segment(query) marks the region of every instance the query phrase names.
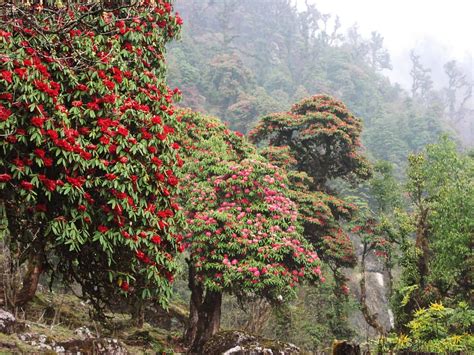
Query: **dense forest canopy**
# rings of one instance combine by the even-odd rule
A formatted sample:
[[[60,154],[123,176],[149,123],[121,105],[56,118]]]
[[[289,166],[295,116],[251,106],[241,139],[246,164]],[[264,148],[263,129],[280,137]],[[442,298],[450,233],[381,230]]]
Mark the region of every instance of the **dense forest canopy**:
[[[466,72],[455,60],[445,64],[444,69],[447,85],[441,90],[434,90],[430,68],[426,68],[415,50],[410,59],[412,84],[409,92],[390,82],[382,72],[391,68],[390,54],[384,47],[383,33],[373,32],[369,38],[364,38],[355,25],[343,33],[339,20],[319,11],[316,5],[311,4],[299,10],[288,0],[228,1],[177,1],[176,6],[186,21],[181,42],[171,44],[169,60],[171,83],[181,84],[185,93],[182,105],[219,115],[235,129],[245,133],[253,126],[258,116],[287,108],[294,102],[315,93],[327,93],[341,99],[364,123],[363,142],[374,159],[385,159],[401,165],[410,151],[419,151],[425,144],[435,142],[441,131],[472,130],[472,73]],[[467,145],[473,138],[469,133],[464,141]]]

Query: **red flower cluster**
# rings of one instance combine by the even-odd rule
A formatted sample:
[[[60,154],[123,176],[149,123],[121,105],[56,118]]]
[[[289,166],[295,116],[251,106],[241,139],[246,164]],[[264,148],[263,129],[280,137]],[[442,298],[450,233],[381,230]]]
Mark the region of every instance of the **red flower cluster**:
[[[105,26],[98,16],[95,30],[107,37],[107,41],[96,41],[96,32],[82,26],[68,30],[54,55],[46,51],[50,44],[20,21],[13,20],[14,25],[0,31],[0,85],[0,133],[7,138],[1,143],[4,152],[0,171],[0,185],[9,184],[14,187],[16,202],[27,204],[28,211],[35,213],[44,225],[61,222],[61,228],[47,228],[54,238],[69,243],[67,248],[79,253],[83,247],[113,250],[118,257],[104,262],[104,270],[113,270],[115,260],[120,260],[117,270],[129,272],[133,276],[120,284],[122,291],[134,290],[127,282],[140,276],[139,268],[152,268],[155,282],[151,292],[165,294],[166,281],[173,280],[172,272],[176,267],[174,255],[184,249],[182,241],[173,234],[180,221],[179,207],[173,199],[179,182],[176,171],[183,164],[177,153],[181,146],[173,142],[179,123],[174,114],[172,98],[177,92],[166,87],[163,82],[164,72],[162,57],[164,43],[170,40],[178,30],[179,17],[171,14],[171,5],[166,1],[159,1],[156,5],[148,4],[150,11],[130,16],[136,9],[107,14]],[[79,10],[73,7],[54,22],[38,12],[36,20],[51,29],[62,31],[60,24],[72,20]],[[71,60],[71,53],[88,53],[84,61]],[[78,62],[88,62],[89,70],[77,70]],[[158,265],[154,260],[157,252],[166,256]],[[84,231],[79,239],[72,231]],[[129,50],[126,57],[120,47]],[[110,34],[110,28],[116,28],[116,33]],[[132,31],[134,36],[122,36]],[[86,5],[82,11],[89,11]]]

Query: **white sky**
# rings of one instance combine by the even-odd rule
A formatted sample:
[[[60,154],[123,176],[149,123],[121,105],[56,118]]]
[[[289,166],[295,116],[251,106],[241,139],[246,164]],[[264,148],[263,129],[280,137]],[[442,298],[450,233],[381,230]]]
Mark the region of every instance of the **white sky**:
[[[408,53],[414,47],[420,48],[419,54],[431,57],[427,65],[435,67],[441,66],[441,68],[433,68],[433,75],[442,71],[442,64],[451,59],[457,59],[472,68],[472,56],[474,52],[474,0],[451,0],[447,1],[437,0],[308,0],[309,3],[314,3],[321,12],[339,15],[344,30],[357,22],[360,32],[366,37],[370,36],[370,31],[378,31],[384,38],[385,47],[389,50],[394,68],[392,73],[387,73],[392,78],[406,85],[410,68]],[[299,8],[304,7],[304,0],[296,0]],[[423,53],[423,48],[427,49],[429,53]]]

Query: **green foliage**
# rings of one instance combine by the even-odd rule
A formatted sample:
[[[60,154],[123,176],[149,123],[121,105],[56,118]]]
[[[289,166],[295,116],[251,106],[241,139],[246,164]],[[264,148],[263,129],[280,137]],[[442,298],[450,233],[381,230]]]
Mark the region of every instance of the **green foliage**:
[[[401,189],[397,181],[393,175],[393,166],[390,162],[384,161],[379,161],[374,165],[373,176],[369,182],[370,193],[375,203],[375,209],[383,213],[388,213],[396,208],[402,207]]]
[[[379,342],[380,351],[406,351],[429,352],[442,353],[464,351],[462,352],[470,352],[474,351],[474,338],[470,332],[474,324],[474,312],[465,302],[461,302],[454,308],[449,308],[444,306],[440,303],[432,303],[429,307],[420,309],[415,312],[414,317],[408,324],[409,331],[407,335],[392,336]]]
[[[329,347],[334,339],[347,339],[354,336],[354,330],[349,325],[348,317],[356,308],[355,300],[346,301],[337,296],[334,292],[334,287],[340,287],[336,282],[329,269],[324,268],[323,273],[326,277],[326,281],[317,287],[305,286],[297,288],[298,297],[288,302],[274,304],[268,319],[258,334],[296,344],[305,352],[315,352]],[[258,316],[250,309],[233,307],[231,316],[224,323],[224,327],[231,329],[242,327]]]
[[[405,223],[412,227],[405,227],[405,235],[408,230],[416,231],[417,244],[407,239],[401,246],[402,255],[401,264],[403,270],[401,279],[394,296],[393,303],[399,328],[408,326],[415,307],[427,307],[430,303],[440,301],[450,306],[462,301],[469,302],[472,283],[470,272],[473,263],[472,252],[472,237],[474,214],[473,161],[470,157],[458,152],[454,143],[445,136],[438,144],[428,146],[423,153],[410,156],[409,161],[407,188],[413,206]],[[420,248],[420,234],[426,238],[426,247]],[[425,260],[426,268],[420,268],[421,260]]]

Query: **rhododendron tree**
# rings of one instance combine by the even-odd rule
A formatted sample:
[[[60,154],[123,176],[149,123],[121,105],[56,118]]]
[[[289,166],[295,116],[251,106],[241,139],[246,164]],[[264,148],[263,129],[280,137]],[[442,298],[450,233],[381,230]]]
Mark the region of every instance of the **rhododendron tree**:
[[[273,114],[263,117],[249,135],[251,140],[261,146],[261,153],[272,162],[289,170],[291,197],[298,205],[300,222],[304,228],[305,238],[317,247],[321,258],[333,271],[337,284],[335,292],[341,296],[346,294],[346,279],[340,270],[341,267],[354,267],[357,261],[351,240],[341,222],[351,220],[357,211],[356,206],[337,197],[327,184],[332,180],[338,178],[354,181],[368,178],[370,174],[369,164],[359,151],[361,126],[360,120],[350,113],[343,103],[325,95],[317,95],[301,101],[293,106],[290,112]]]
[[[175,141],[178,125],[172,103],[179,90],[170,90],[165,84],[164,45],[178,34],[181,18],[173,13],[170,1],[161,1],[122,2],[79,2],[65,6],[58,2],[46,9],[40,4],[28,5],[1,4],[4,14],[0,36],[0,130],[1,140],[0,177],[1,200],[7,214],[11,248],[26,256],[21,262],[29,261],[29,272],[16,303],[24,303],[34,295],[39,274],[46,268],[53,268],[62,273],[65,279],[80,283],[84,292],[98,305],[103,301],[110,302],[114,294],[129,294],[135,299],[157,296],[162,303],[169,295],[176,265],[174,255],[183,249],[180,236],[175,233],[180,220],[179,208],[173,197],[177,190],[176,172],[181,163]]]
[[[321,277],[319,259],[313,248],[301,236],[297,206],[288,196],[288,182],[283,170],[269,163],[240,135],[230,131],[219,121],[190,112],[184,112],[181,116],[186,128],[182,143],[187,152],[183,169],[186,174],[183,203],[186,213],[189,231],[184,237],[189,246],[189,284],[192,292],[190,308],[190,321],[187,337],[192,351],[199,352],[205,341],[219,329],[222,295],[225,291],[238,296],[260,296],[274,301],[291,297],[296,286],[305,281],[318,281]]]
[[[361,120],[353,115],[343,103],[327,95],[317,95],[301,101],[293,106],[289,112],[272,114],[262,117],[255,128],[249,133],[250,139],[255,143],[278,147],[288,146],[290,150],[296,159],[295,170],[304,171],[313,179],[312,184],[315,190],[325,190],[328,180],[340,177],[349,180],[369,178],[370,174],[370,168],[368,162],[359,152],[360,145]]]

